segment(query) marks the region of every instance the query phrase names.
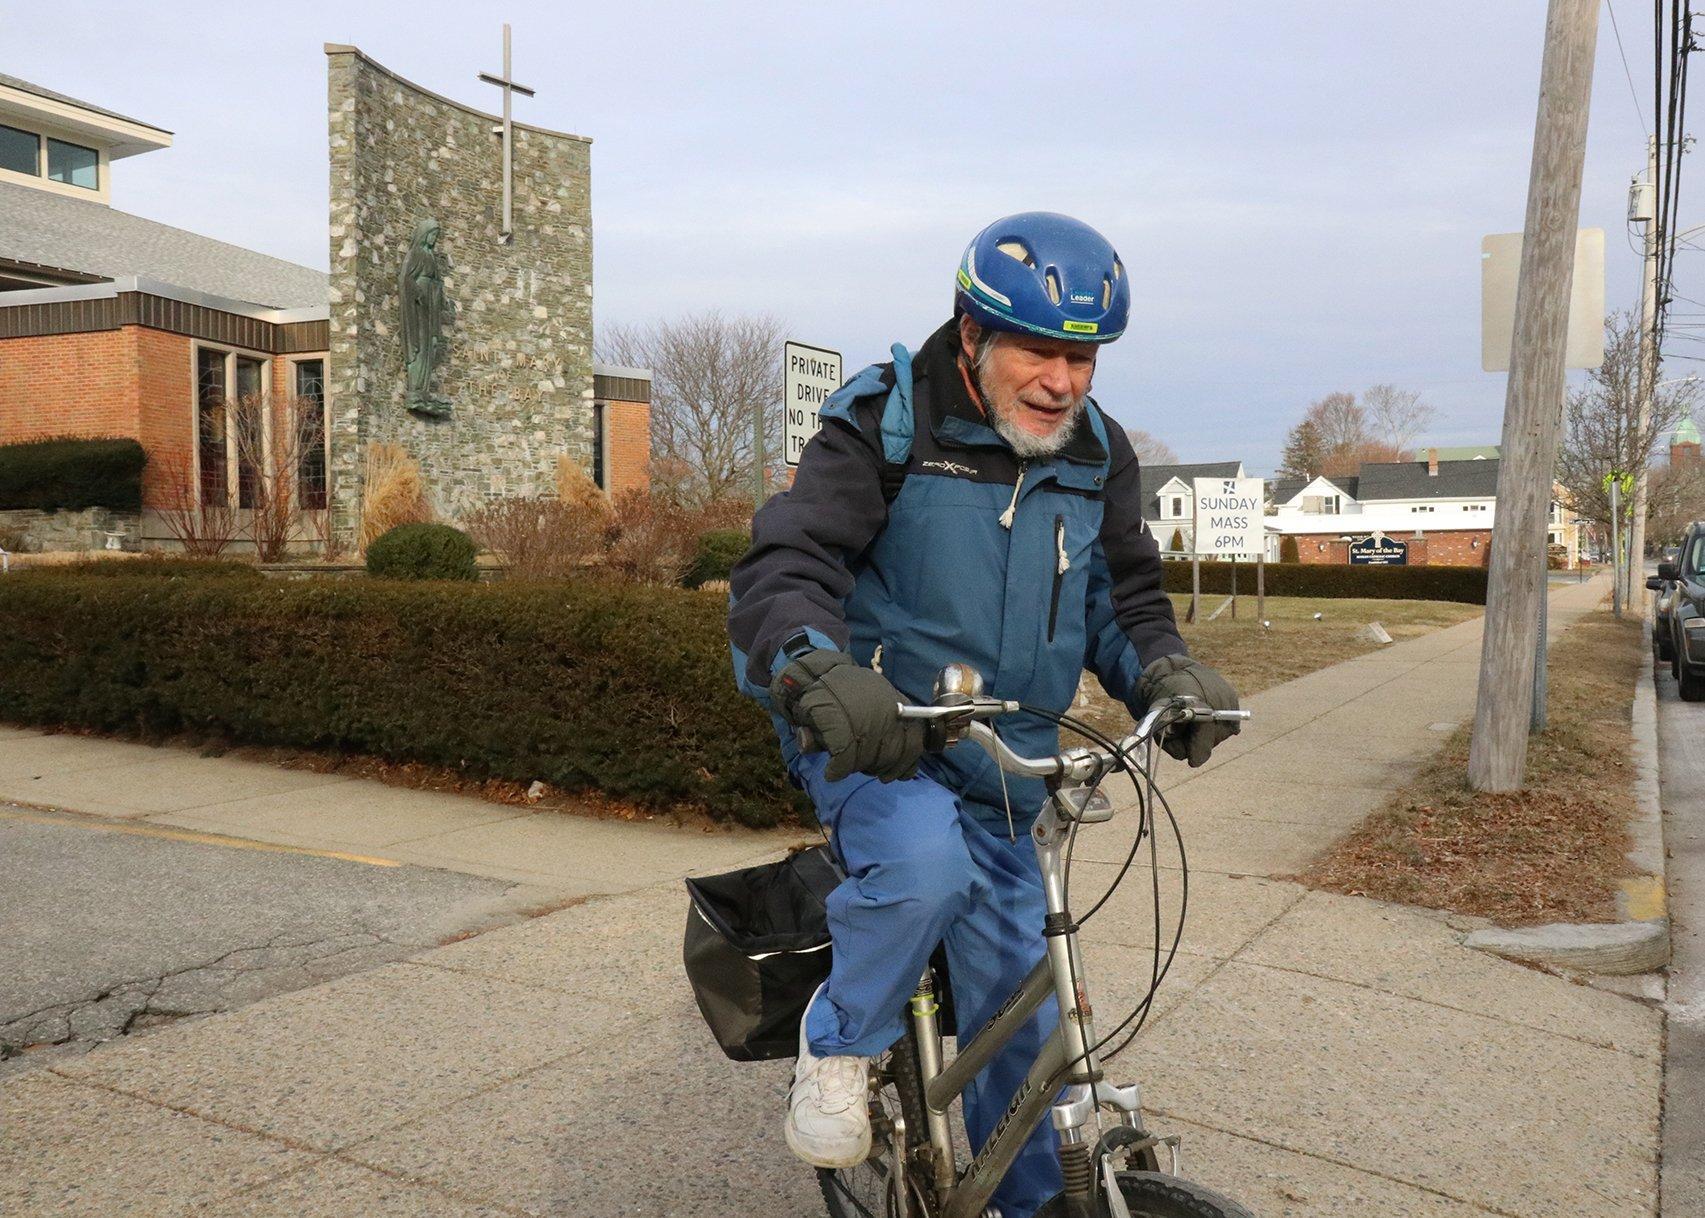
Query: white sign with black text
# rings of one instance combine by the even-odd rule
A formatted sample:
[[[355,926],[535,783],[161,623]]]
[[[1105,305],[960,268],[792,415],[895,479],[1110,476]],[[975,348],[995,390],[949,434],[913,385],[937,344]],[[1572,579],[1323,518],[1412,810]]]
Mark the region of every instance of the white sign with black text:
[[[1261,478],[1216,478],[1194,478],[1195,516],[1194,553],[1200,557],[1255,558],[1262,556],[1264,545],[1264,486]]]
[[[784,345],[784,454],[787,467],[796,467],[806,444],[820,427],[819,411],[825,399],[842,385],[842,358],[840,353],[788,340]]]

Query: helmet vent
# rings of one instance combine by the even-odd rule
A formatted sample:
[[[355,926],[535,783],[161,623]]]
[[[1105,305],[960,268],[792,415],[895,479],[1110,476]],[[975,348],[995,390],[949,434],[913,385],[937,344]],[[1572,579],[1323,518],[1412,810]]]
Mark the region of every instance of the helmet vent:
[[[1122,277],[1123,273],[1122,263],[1117,259],[1115,259],[1112,270],[1113,272],[1113,279],[1117,280]]]
[[[995,248],[1027,266],[1034,267],[1034,259],[1029,250],[1023,243],[1015,240],[1007,240],[998,244]]]
[[[1104,310],[1110,307],[1112,291],[1112,281],[1111,277],[1104,277],[1101,306]]]
[[[1045,273],[1045,280],[1048,294],[1053,304],[1060,305],[1062,298],[1060,280],[1056,269],[1050,266]]]

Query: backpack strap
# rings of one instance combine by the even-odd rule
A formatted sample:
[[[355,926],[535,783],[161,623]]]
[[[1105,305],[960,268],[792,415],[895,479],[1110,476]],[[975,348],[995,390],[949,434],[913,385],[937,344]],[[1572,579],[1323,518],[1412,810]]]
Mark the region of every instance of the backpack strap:
[[[884,502],[890,505],[899,494],[911,456],[915,422],[911,353],[901,343],[891,346],[892,364],[872,365],[864,369],[826,399],[819,413],[822,419],[838,419],[858,426],[855,405],[859,400],[886,393],[879,428],[883,460],[881,483]]]
[[[914,436],[915,420],[911,353],[900,343],[891,346],[893,381],[883,411],[880,429],[884,461],[881,479],[884,502],[891,505],[902,487],[910,459]]]

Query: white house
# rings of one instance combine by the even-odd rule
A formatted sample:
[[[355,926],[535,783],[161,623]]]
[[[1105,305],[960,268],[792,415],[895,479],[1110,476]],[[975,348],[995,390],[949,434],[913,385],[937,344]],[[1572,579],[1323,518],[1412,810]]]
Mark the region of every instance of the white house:
[[[1193,548],[1193,479],[1211,477],[1222,478],[1246,476],[1241,460],[1190,464],[1146,465],[1140,468],[1143,497],[1143,516],[1158,541],[1163,557],[1186,557]]]

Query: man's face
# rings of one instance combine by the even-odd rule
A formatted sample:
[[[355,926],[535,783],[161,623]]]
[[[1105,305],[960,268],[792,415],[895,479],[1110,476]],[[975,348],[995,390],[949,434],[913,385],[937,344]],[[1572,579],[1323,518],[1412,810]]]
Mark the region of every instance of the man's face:
[[[1092,344],[1001,332],[979,363],[975,346],[983,331],[969,317],[960,317],[960,334],[966,358],[977,368],[979,385],[999,430],[1017,442],[1014,447],[1032,447],[1041,452],[1063,443],[1091,386],[1098,347]]]

